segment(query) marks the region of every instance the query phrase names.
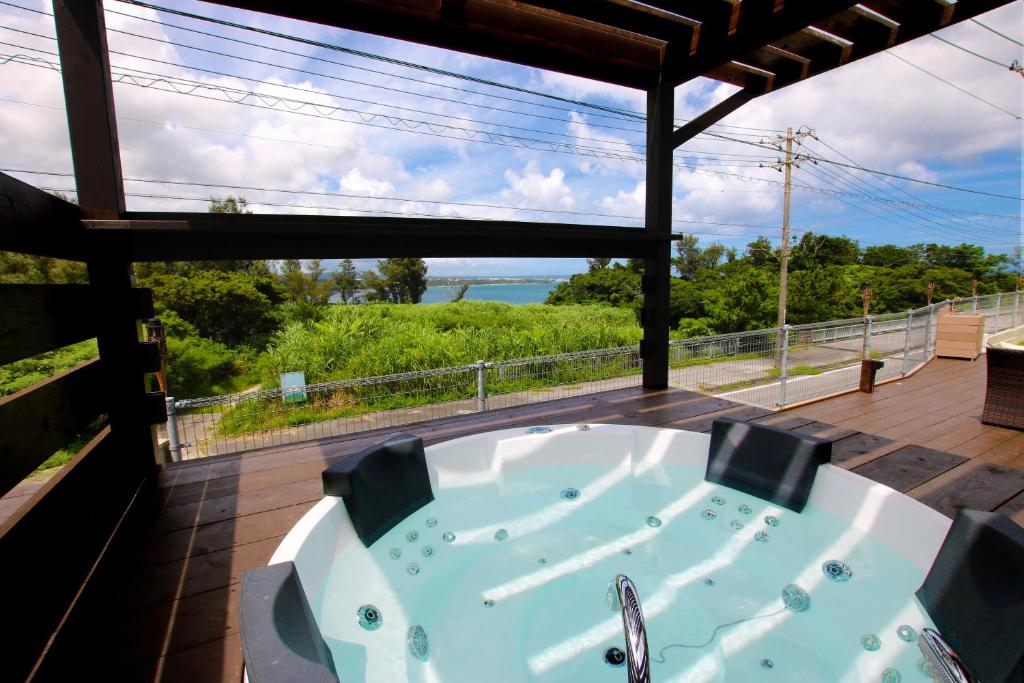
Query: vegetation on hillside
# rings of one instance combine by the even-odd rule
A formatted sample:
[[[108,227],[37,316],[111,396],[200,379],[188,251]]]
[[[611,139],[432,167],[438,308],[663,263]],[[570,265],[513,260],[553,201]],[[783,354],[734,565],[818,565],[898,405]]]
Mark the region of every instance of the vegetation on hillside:
[[[933,301],[970,296],[976,279],[980,295],[1014,288],[1016,276],[1008,270],[1010,259],[1002,254],[986,254],[982,247],[968,244],[957,245],[919,244],[906,247],[879,245],[862,249],[855,240],[806,232],[791,250],[787,320],[793,325],[862,315],[862,291],[869,285],[872,289],[871,311],[878,313],[902,311],[926,305],[929,285],[933,284]],[[765,237],[751,242],[742,256],[716,242],[702,248],[696,236],[686,235],[677,243],[670,297],[671,322],[680,336],[728,333],[775,326],[778,312],[779,253]],[[603,303],[638,311],[642,301],[640,286],[643,262],[612,263],[605,259],[591,259],[589,272],[574,276],[551,292],[548,304]]]

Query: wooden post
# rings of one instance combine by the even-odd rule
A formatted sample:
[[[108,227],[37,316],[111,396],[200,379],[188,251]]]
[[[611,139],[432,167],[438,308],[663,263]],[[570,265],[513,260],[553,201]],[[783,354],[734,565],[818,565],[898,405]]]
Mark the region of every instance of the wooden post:
[[[647,149],[645,230],[663,237],[652,249],[654,253],[644,259],[642,324],[643,336],[641,355],[643,362],[643,388],[660,389],[668,386],[669,370],[669,301],[671,257],[671,227],[673,164],[672,159],[673,149],[671,137],[673,132],[674,88],[665,81],[663,76],[662,82],[648,91],[647,106]]]
[[[935,287],[935,282],[929,282],[927,286],[927,303],[930,307],[932,304],[934,295]]]
[[[126,211],[103,10],[99,0],[54,0],[53,7],[60,56],[73,162],[80,205],[87,216],[94,218],[117,218]],[[97,340],[110,395],[109,417],[112,437],[116,439],[125,467],[137,466],[144,479],[154,468],[154,433],[146,417],[158,397],[148,397],[139,360],[141,356],[139,320],[146,311],[140,310],[138,290],[134,289],[130,262],[126,253],[111,245],[87,261],[90,282],[102,304],[96,311],[98,329]]]

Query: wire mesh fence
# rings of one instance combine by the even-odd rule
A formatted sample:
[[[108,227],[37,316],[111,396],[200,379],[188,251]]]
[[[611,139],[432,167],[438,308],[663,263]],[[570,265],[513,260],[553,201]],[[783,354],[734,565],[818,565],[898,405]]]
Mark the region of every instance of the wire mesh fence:
[[[173,459],[191,459],[282,445],[551,400],[640,385],[643,365],[638,345],[616,348],[473,364],[454,367],[186,400],[169,399],[167,433]],[[961,312],[975,311],[986,314],[986,330],[990,334],[1024,324],[1024,306],[1019,291],[940,303],[907,312],[670,341],[669,385],[773,409],[855,388],[859,385],[862,359],[881,361],[875,381],[902,376],[933,356],[939,312],[949,308]]]

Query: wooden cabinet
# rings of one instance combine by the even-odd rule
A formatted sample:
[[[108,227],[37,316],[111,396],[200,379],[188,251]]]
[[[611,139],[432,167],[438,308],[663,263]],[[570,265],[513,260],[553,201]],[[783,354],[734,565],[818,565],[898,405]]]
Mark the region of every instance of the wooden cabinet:
[[[941,316],[937,325],[935,356],[958,358],[976,359],[981,352],[985,323],[985,315],[972,313],[951,313]]]

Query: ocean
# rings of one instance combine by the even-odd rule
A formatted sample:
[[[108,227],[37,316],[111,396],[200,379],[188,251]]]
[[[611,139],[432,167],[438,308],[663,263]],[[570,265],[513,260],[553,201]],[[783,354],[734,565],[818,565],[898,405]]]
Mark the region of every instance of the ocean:
[[[554,282],[513,282],[497,284],[471,284],[463,298],[467,300],[484,300],[505,302],[518,305],[533,303],[543,303],[551,291],[558,285]],[[421,303],[427,304],[449,302],[459,287],[439,285],[441,286],[428,286]]]

